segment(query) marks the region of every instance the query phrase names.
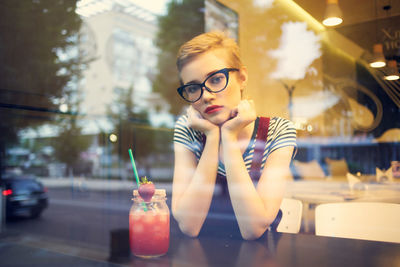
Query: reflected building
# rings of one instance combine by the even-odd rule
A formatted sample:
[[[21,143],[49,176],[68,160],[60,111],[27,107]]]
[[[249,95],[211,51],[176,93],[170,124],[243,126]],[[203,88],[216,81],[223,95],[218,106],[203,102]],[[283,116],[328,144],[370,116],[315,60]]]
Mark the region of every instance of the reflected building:
[[[157,16],[132,4],[133,0],[79,0],[76,8],[83,21],[79,36],[79,46],[75,45],[77,26],[73,7],[59,8],[58,4],[72,1],[28,1],[2,0],[0,6],[4,27],[0,27],[0,57],[2,65],[0,79],[0,124],[2,130],[0,140],[0,171],[3,163],[6,173],[37,175],[49,189],[51,206],[40,220],[9,221],[4,229],[13,233],[1,235],[4,254],[2,265],[27,265],[31,262],[64,262],[69,259],[96,260],[93,264],[103,262],[112,244],[110,234],[127,227],[132,189],[136,189],[127,147],[134,148],[138,176],[149,176],[159,188],[166,188],[171,200],[174,155],[173,150],[173,119],[168,113],[168,103],[157,93],[153,92],[152,78],[156,76],[157,60],[164,60],[174,66],[172,52],[154,46],[158,29]],[[177,221],[171,220],[171,249],[167,256],[150,260],[156,265],[174,266],[184,264],[241,266],[249,263],[256,266],[341,266],[340,262],[351,262],[353,266],[385,266],[399,259],[400,253],[388,243],[358,242],[323,237],[314,242],[316,206],[326,202],[400,202],[400,80],[385,80],[389,68],[371,69],[367,63],[374,44],[380,42],[386,60],[397,61],[397,72],[400,65],[400,1],[378,0],[339,0],[344,18],[343,24],[335,28],[327,28],[321,24],[327,0],[164,0],[178,5],[170,5],[169,15],[177,21],[175,14],[192,14],[196,25],[205,25],[205,31],[216,29],[228,31],[240,44],[242,60],[250,72],[245,96],[254,100],[259,116],[291,118],[297,129],[297,150],[291,169],[293,180],[287,182],[285,197],[303,201],[302,225],[299,235],[268,232],[269,239],[250,242],[225,238],[221,239],[216,235],[181,239]],[[226,230],[224,212],[211,212],[215,220],[214,231]],[[67,38],[71,47],[54,42],[53,29]],[[145,110],[151,117],[149,121],[130,119]],[[165,30],[169,33],[188,25],[176,23],[173,28],[168,24]],[[88,60],[86,70],[78,76],[81,59]],[[160,83],[167,94],[177,94],[171,86]],[[388,221],[384,215],[377,215],[371,210],[368,215]],[[70,69],[62,68],[69,59],[75,60]],[[120,116],[125,107],[133,107],[133,111]],[[131,266],[140,266],[140,259],[136,257]],[[72,70],[64,84],[61,76]],[[56,53],[58,58],[46,58],[51,53]],[[186,26],[185,31],[198,32]],[[132,99],[132,103],[124,103],[124,99]],[[49,82],[54,79],[63,86]],[[170,78],[171,72],[161,72]],[[341,249],[339,258],[335,247]],[[40,27],[31,24],[40,21]],[[189,2],[193,5],[180,6]],[[128,242],[128,234],[123,239]]]
[[[152,79],[155,74],[158,50],[154,44],[154,39],[158,29],[157,24],[157,15],[138,6],[129,1],[117,1],[95,0],[78,2],[77,13],[81,15],[83,20],[80,39],[81,52],[89,61],[88,67],[83,74],[83,96],[82,111],[86,114],[100,116],[107,115],[107,110],[117,99],[118,92],[133,88],[132,100],[134,105],[134,112],[148,111],[151,123],[157,126],[161,124],[172,125],[172,119],[164,109],[166,105],[158,94],[152,92]]]

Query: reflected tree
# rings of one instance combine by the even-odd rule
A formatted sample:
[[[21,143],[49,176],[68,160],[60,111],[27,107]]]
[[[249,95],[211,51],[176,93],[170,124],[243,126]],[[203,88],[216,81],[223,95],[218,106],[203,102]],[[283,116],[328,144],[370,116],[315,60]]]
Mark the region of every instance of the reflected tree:
[[[90,145],[91,141],[89,137],[82,135],[81,130],[82,128],[78,124],[77,120],[75,116],[68,116],[67,118],[63,118],[60,124],[60,131],[59,136],[53,139],[54,157],[59,161],[66,164],[66,175],[72,175],[74,166],[76,167],[79,162],[81,161],[80,156],[81,152],[85,151]]]
[[[78,34],[73,38],[77,38],[76,46],[73,46],[68,49],[63,57],[68,58],[78,55],[81,64],[76,64],[69,74],[69,80],[63,89],[63,94],[59,109],[62,114],[58,114],[55,118],[55,123],[58,128],[58,136],[54,138],[53,147],[55,150],[54,156],[58,161],[66,164],[66,175],[71,175],[76,174],[76,172],[88,174],[92,172],[91,167],[89,162],[85,162],[81,157],[81,153],[88,149],[92,141],[90,136],[84,136],[82,132],[83,126],[80,122],[82,115],[80,112],[80,107],[83,97],[82,98],[81,81],[83,67],[93,59],[81,48],[80,43],[81,36]]]
[[[66,59],[61,59],[60,54],[65,53],[68,48],[76,45],[78,40],[77,35],[81,25],[81,19],[75,12],[76,0],[27,0],[23,1],[3,0],[0,3],[0,133],[0,174],[4,169],[4,158],[6,147],[17,141],[19,129],[37,125],[42,120],[31,120],[32,116],[45,116],[47,120],[52,118],[54,114],[58,112],[58,100],[62,97],[63,91],[71,76],[80,72],[80,61],[77,55],[71,55]]]
[[[178,75],[175,63],[178,50],[181,45],[195,36],[204,32],[204,1],[194,0],[184,0],[178,1],[174,0],[169,3],[167,9],[167,14],[158,18],[159,30],[156,39],[156,45],[159,50],[157,70],[158,72],[153,82],[153,90],[160,93],[170,106],[170,113],[177,116],[181,111],[185,103],[181,100],[175,90],[179,85]]]
[[[110,144],[110,140],[105,140],[109,147],[111,144],[113,154],[117,154],[119,156],[118,167],[121,168],[120,163],[130,161],[128,152],[128,148],[132,148],[135,159],[139,163],[137,168],[144,167],[148,171],[150,167],[147,157],[153,153],[155,149],[154,137],[155,135],[154,130],[151,128],[147,112],[143,110],[136,110],[133,99],[134,99],[134,89],[132,85],[129,89],[123,88],[116,88],[114,92],[116,96],[114,100],[107,110],[108,115],[114,127],[112,133],[116,134],[117,138],[116,143]]]

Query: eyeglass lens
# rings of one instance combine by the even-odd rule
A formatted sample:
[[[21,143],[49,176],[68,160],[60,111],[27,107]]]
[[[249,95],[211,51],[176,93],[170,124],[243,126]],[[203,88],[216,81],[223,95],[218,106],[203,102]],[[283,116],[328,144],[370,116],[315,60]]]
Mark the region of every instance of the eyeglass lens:
[[[204,83],[205,87],[210,91],[215,93],[221,91],[226,87],[228,79],[227,78],[228,72],[218,72],[208,77]],[[187,100],[193,102],[197,101],[201,96],[202,94],[202,90],[201,85],[197,84],[192,84],[194,85],[189,85],[185,87],[182,93],[182,96]]]

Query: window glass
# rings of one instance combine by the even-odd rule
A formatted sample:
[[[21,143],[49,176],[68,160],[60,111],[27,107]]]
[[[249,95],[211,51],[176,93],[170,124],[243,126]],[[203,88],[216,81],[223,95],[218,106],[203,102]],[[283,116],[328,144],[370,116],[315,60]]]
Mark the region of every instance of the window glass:
[[[42,187],[38,183],[31,181],[26,181],[22,180],[24,181],[16,181],[12,183],[12,188],[14,193],[17,194],[29,194],[33,192],[38,192],[42,191]]]
[[[282,198],[301,201],[303,208],[298,232],[307,235],[316,235],[316,206],[327,203],[373,202],[400,204],[400,83],[398,79],[400,54],[400,5],[398,1],[367,1],[363,7],[358,0],[339,1],[344,23],[334,27],[323,26],[325,1],[309,0],[182,0],[148,1],[126,0],[63,0],[55,1],[29,0],[23,1],[1,0],[0,7],[0,177],[21,176],[38,179],[47,190],[48,205],[42,204],[43,212],[21,212],[24,216],[3,222],[3,228],[19,236],[18,242],[37,241],[50,251],[59,245],[62,253],[71,254],[68,249],[75,248],[84,257],[104,260],[115,248],[115,238],[126,245],[129,234],[119,236],[118,231],[128,231],[133,190],[138,188],[134,168],[138,178],[147,177],[157,188],[166,190],[166,203],[171,213],[171,237],[183,235],[171,207],[174,172],[174,131],[176,124],[187,112],[189,105],[176,93],[183,81],[176,65],[177,54],[181,45],[201,33],[217,30],[223,31],[238,43],[242,60],[249,75],[240,97],[253,100],[257,116],[292,122],[297,135],[295,152],[289,167],[290,173]],[[223,208],[210,211],[216,239],[225,229],[225,221],[236,221],[234,213],[226,215]],[[201,133],[186,131],[193,143],[187,146],[192,163],[197,166],[203,149]],[[28,181],[15,183],[15,192],[42,186]],[[230,204],[226,186],[217,185],[214,194]],[[383,55],[387,66],[373,69],[370,64],[378,54]],[[242,151],[246,162],[254,149],[245,147]],[[238,70],[228,72],[230,83],[237,78]],[[180,248],[201,247],[197,241],[186,247],[185,240]],[[220,174],[224,168],[222,159],[218,164]],[[189,177],[195,171],[186,169]],[[134,167],[129,151],[133,151]],[[211,94],[203,88],[203,94]]]

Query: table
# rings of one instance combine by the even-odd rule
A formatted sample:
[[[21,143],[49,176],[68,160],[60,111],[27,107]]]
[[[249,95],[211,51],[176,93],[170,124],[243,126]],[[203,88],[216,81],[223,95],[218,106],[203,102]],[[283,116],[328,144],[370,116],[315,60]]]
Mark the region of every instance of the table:
[[[310,229],[310,225],[313,220],[312,211],[315,205],[326,203],[343,202],[350,202],[354,201],[363,202],[377,202],[400,203],[400,183],[373,183],[371,182],[363,183],[363,190],[350,190],[347,181],[290,181],[287,186],[287,191],[285,197],[297,199],[302,201],[304,209],[303,214],[304,232],[312,232]]]
[[[400,266],[400,244],[318,236],[302,234],[270,233],[266,235],[265,239],[254,241],[247,241],[236,239],[221,239],[210,236],[191,238],[180,235],[171,236],[170,248],[167,254],[161,257],[153,259],[143,259],[132,256],[113,263],[107,261],[108,255],[104,255],[104,259],[86,259],[54,252],[40,248],[34,248],[16,243],[0,242],[0,248],[1,266],[135,266],[271,266],[289,267],[297,266],[318,267],[322,266],[327,267],[347,266],[358,267],[389,266],[393,267]]]

